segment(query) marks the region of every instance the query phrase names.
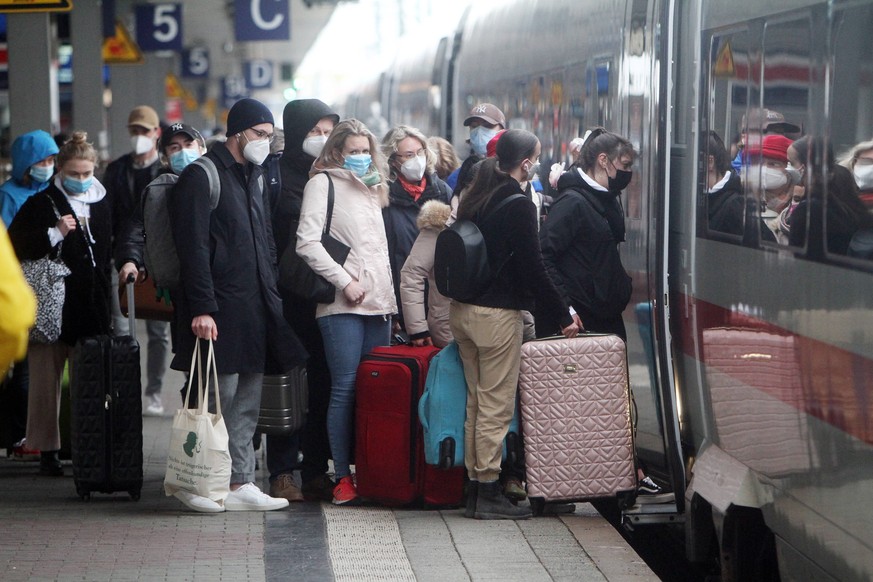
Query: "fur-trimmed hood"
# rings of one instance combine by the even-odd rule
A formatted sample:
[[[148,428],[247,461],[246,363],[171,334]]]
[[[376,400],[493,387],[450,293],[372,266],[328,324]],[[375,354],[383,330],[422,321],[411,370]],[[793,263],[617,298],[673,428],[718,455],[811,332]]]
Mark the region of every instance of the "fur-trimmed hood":
[[[417,225],[420,230],[427,229],[434,229],[440,231],[446,227],[446,223],[451,213],[451,207],[446,203],[436,200],[431,200],[424,203],[419,213],[417,220]]]

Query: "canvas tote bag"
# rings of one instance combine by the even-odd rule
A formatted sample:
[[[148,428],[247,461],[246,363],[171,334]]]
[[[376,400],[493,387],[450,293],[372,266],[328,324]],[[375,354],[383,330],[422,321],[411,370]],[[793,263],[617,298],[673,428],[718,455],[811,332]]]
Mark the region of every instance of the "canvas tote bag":
[[[231,474],[231,459],[228,446],[228,433],[222,416],[218,387],[218,377],[212,340],[208,341],[208,353],[205,370],[200,355],[200,339],[195,343],[184,406],[175,413],[167,458],[167,465],[164,483],[165,494],[170,496],[179,491],[186,491],[222,504],[228,493]],[[215,414],[209,412],[209,387],[210,371],[215,388]],[[188,408],[191,390],[197,376],[198,406],[192,410]]]

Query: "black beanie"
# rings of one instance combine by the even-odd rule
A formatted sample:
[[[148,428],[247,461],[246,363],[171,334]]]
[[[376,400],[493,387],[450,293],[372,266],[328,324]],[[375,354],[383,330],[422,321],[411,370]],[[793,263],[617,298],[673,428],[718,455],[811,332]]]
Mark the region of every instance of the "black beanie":
[[[229,137],[259,124],[265,123],[274,124],[274,119],[272,114],[268,108],[261,102],[250,98],[245,98],[236,102],[231,108],[228,114],[226,135]]]

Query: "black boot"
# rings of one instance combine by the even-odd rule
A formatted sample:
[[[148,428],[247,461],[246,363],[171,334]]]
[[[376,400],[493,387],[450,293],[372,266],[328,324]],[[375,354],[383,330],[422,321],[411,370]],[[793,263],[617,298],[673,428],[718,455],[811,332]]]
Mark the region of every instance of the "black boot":
[[[467,518],[474,518],[475,514],[478,495],[479,481],[469,480],[467,488],[467,493],[466,506],[464,516]]]
[[[46,476],[63,476],[64,472],[63,471],[62,465],[58,457],[58,451],[42,451],[40,457],[40,465],[39,474]]]
[[[515,506],[503,495],[499,481],[479,482],[475,514],[474,518],[487,520],[494,519],[512,519],[514,520],[530,518],[532,514],[530,508],[525,506]]]

